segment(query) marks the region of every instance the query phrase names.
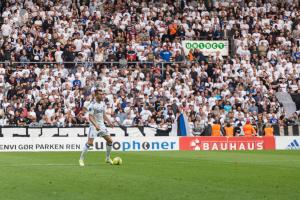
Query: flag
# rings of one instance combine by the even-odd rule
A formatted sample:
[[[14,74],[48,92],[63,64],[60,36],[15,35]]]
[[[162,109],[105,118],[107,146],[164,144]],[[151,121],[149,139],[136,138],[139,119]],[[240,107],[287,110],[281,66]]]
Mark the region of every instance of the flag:
[[[177,135],[180,136],[189,136],[191,135],[191,131],[188,120],[187,116],[183,113],[181,113],[178,118],[177,121],[178,126],[177,129]]]

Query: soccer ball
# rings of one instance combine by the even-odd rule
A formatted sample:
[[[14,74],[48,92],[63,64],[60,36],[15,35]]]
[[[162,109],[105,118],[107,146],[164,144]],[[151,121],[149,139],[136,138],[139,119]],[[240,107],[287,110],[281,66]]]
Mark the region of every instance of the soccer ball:
[[[115,157],[113,160],[113,165],[121,165],[122,163],[122,159],[119,157]]]

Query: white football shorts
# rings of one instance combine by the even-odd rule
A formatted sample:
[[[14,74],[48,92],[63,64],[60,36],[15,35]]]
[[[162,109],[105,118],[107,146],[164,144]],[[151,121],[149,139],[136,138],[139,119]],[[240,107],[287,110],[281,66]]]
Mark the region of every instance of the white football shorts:
[[[109,135],[108,130],[107,131],[106,127],[100,127],[100,129],[98,132],[94,126],[90,126],[88,132],[88,138],[94,138],[99,137],[97,136],[103,137],[107,135]]]

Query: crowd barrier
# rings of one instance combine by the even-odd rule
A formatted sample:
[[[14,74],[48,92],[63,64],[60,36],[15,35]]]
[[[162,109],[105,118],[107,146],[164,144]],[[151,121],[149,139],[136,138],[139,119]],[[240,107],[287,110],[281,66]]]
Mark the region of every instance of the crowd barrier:
[[[299,125],[287,126],[283,126],[273,125],[274,131],[274,135],[277,136],[299,136],[300,134],[300,127]]]
[[[4,138],[15,137],[87,137],[89,127],[33,127],[0,127],[0,141],[2,136]],[[107,128],[110,135],[114,137],[115,136],[127,137],[128,136],[136,137],[143,136],[169,136],[170,130],[163,130],[155,128],[150,127],[146,127],[140,126],[142,127],[123,127]]]
[[[56,138],[52,137],[48,138],[44,137],[42,138],[38,137],[30,138],[8,138],[4,140],[0,140],[0,152],[26,151],[80,151],[85,143],[86,143],[87,139],[82,137],[60,138]],[[114,151],[154,151],[179,150],[179,141],[178,137],[114,137],[112,147]],[[95,138],[94,146],[92,151],[106,151],[106,145],[105,141],[101,138]]]
[[[112,147],[114,151],[164,151],[177,150],[190,151],[225,150],[229,151],[236,150],[246,150],[250,151],[255,150],[300,150],[300,136],[251,137],[211,137],[207,136],[199,137],[176,137],[172,136],[154,137],[148,136],[150,137],[114,137]],[[86,142],[86,138],[82,137],[67,137],[62,138],[52,137],[18,137],[16,138],[8,138],[0,140],[0,152],[12,152],[27,151],[31,152],[54,151],[80,151]],[[106,151],[106,146],[105,141],[101,138],[96,138],[94,144],[92,151]]]
[[[60,62],[52,62],[42,61],[34,62],[30,61],[26,62],[18,62],[10,61],[0,62],[0,64],[2,64],[5,66],[10,66],[15,70],[18,66],[33,65],[41,68],[45,65],[49,66],[50,67],[54,67],[54,65],[63,65],[68,69],[75,69],[73,68],[79,65],[91,68],[99,66],[105,66],[109,68],[116,66],[122,67],[137,66],[137,65],[141,66],[145,65],[149,67],[155,66],[160,68],[162,73],[164,71],[167,65],[181,65],[181,68],[185,68],[186,66],[191,64],[198,63],[198,61],[194,61],[184,60],[182,61],[172,61],[168,62],[164,61],[126,61],[125,63],[113,61],[109,62],[98,62],[90,61],[66,62],[68,61]]]
[[[166,133],[162,134],[158,129],[149,127],[119,127],[115,128],[108,128],[109,133],[113,136],[113,151],[157,151],[180,150],[196,151],[215,150],[296,150],[300,150],[300,136],[284,136],[289,130],[294,131],[295,127],[284,129],[282,136],[266,137],[261,136],[253,137],[245,137],[243,136],[235,137],[187,136],[186,137],[170,136]],[[0,127],[0,152],[29,151],[80,151],[86,142],[87,138],[88,127],[59,128],[49,127],[38,128],[24,127]],[[105,151],[106,147],[105,142],[102,138],[96,138],[94,144],[93,151]]]
[[[8,126],[6,127],[0,127],[0,140],[2,136],[3,137],[86,137],[88,132],[88,126],[74,127],[16,127]],[[126,127],[122,127],[108,128],[108,132],[109,132],[111,136],[126,136],[124,137],[131,136],[135,137],[138,136],[181,136],[180,133],[172,133],[170,129],[164,130],[157,128],[143,126],[137,127]],[[274,131],[274,136],[300,136],[300,125],[288,126],[283,126],[273,125]],[[209,136],[209,134],[206,127],[206,130],[200,136]]]

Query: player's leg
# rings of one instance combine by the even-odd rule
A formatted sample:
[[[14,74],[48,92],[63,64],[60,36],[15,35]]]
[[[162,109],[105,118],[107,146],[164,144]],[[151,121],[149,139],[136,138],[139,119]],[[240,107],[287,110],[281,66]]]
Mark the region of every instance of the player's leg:
[[[94,145],[93,144],[94,138],[88,138],[88,140],[86,144],[84,145],[80,158],[80,160],[84,160],[84,157],[90,147]]]
[[[89,128],[88,140],[86,144],[84,146],[80,156],[79,162],[80,166],[84,166],[84,159],[86,154],[90,147],[94,146],[93,145],[95,134],[93,130],[91,129],[93,128]]]
[[[110,157],[112,147],[112,143],[113,143],[112,139],[110,135],[103,135],[103,137],[106,141],[106,162],[112,164],[112,161]]]

